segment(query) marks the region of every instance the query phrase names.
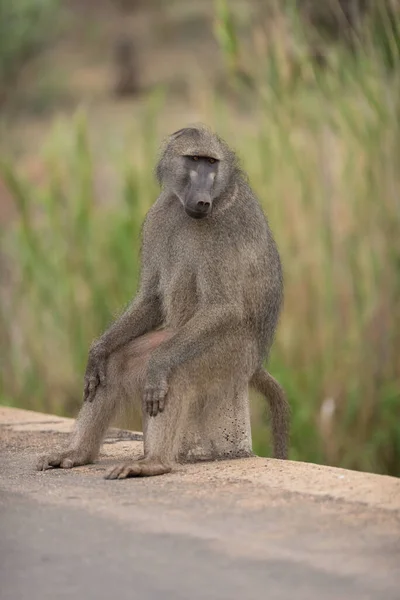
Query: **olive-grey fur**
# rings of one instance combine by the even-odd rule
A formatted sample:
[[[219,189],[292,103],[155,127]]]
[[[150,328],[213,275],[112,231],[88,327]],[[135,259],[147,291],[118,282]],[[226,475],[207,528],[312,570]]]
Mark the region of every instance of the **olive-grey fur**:
[[[38,469],[73,466],[92,462],[98,455],[104,434],[119,405],[137,395],[141,397],[144,419],[145,456],[141,460],[117,467],[108,474],[111,479],[142,475],[155,475],[168,472],[176,461],[188,459],[192,449],[183,446],[194,443],[194,415],[197,409],[196,431],[212,412],[212,419],[221,419],[224,413],[234,415],[224,431],[240,455],[239,447],[243,440],[245,449],[248,406],[247,390],[249,385],[267,397],[270,404],[275,458],[286,458],[289,432],[289,408],[282,388],[262,366],[270,351],[283,300],[283,279],[279,254],[266,218],[240,167],[235,154],[224,141],[204,127],[188,127],[170,135],[162,149],[156,172],[162,191],[146,216],[142,234],[142,266],[139,292],[125,312],[91,347],[85,378],[84,401],[69,449],[38,460]],[[193,155],[217,159],[218,169],[212,192],[212,212],[205,218],[193,219],[183,210],[182,199],[187,181],[184,157]],[[215,458],[223,457],[225,445],[214,435],[210,442]],[[237,417],[241,423],[239,437],[232,442],[237,426],[232,424]],[[205,397],[200,413],[196,406]],[[232,407],[238,397],[237,412]]]

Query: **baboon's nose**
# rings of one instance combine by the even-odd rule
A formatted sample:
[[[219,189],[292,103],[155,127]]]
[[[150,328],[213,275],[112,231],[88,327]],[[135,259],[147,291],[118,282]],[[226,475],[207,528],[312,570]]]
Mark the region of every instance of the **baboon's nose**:
[[[209,209],[211,203],[208,201],[199,200],[196,205],[201,209]]]

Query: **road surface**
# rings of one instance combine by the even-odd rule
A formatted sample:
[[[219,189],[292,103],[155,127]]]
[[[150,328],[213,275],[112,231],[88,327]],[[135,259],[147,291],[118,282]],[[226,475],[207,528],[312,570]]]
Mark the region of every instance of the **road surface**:
[[[397,479],[297,463],[255,458],[187,466],[175,473],[156,478],[108,482],[102,478],[106,468],[123,458],[140,452],[140,443],[130,433],[112,432],[105,445],[104,453],[95,465],[67,471],[53,470],[42,473],[33,471],[36,455],[63,441],[70,426],[68,419],[0,408],[0,600],[94,599],[187,600],[287,600],[344,600],[400,600],[400,483]]]

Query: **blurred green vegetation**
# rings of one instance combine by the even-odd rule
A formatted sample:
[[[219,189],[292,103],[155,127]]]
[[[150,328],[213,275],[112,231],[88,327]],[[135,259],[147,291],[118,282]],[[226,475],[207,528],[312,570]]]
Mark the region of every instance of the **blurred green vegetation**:
[[[24,64],[38,52],[54,34],[59,7],[59,0],[0,0],[0,100],[15,81]]]
[[[389,474],[400,474],[400,71],[386,67],[399,64],[398,21],[392,13],[388,22],[382,17],[378,37],[375,20],[366,20],[363,45],[354,52],[343,46],[330,48],[327,65],[321,69],[308,52],[299,18],[283,17],[272,38],[254,40],[254,54],[244,53],[227,1],[217,3],[215,31],[226,57],[230,79],[235,77],[236,68],[246,71],[253,82],[252,91],[239,89],[253,108],[256,131],[237,130],[235,110],[210,91],[211,121],[218,124],[218,131],[237,147],[244,166],[270,220],[282,256],[286,280],[285,306],[269,368],[286,389],[293,411],[291,458]],[[78,113],[72,122],[58,124],[44,153],[45,174],[41,186],[30,184],[10,161],[2,160],[0,172],[18,207],[17,226],[2,233],[10,282],[3,296],[0,327],[2,364],[0,398],[17,406],[71,415],[76,413],[82,393],[82,380],[89,343],[107,327],[136,291],[141,224],[158,191],[152,175],[158,142],[156,134],[157,109],[149,102],[134,142],[128,138],[118,154],[108,152],[118,184],[111,202],[99,202],[96,166],[83,112]],[[269,454],[268,421],[264,401],[253,398],[253,435],[255,452]],[[295,54],[282,43],[288,27],[295,42]]]

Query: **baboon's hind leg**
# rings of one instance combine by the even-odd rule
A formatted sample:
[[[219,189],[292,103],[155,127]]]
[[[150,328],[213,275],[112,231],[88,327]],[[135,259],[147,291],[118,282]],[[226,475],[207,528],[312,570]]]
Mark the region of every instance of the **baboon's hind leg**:
[[[162,342],[171,333],[160,331],[155,331],[140,337],[115,352],[108,360],[107,369],[106,385],[97,388],[93,401],[85,401],[77,418],[69,445],[65,450],[51,453],[38,459],[37,470],[45,470],[52,467],[69,468],[94,462],[98,456],[103,439],[110,424],[118,409],[126,399],[129,392],[133,399],[141,386],[150,352]]]
[[[37,470],[46,470],[52,467],[59,468],[70,468],[91,463],[95,461],[99,453],[101,444],[108,427],[116,411],[118,403],[118,399],[116,395],[110,394],[107,388],[99,387],[92,402],[85,401],[77,418],[69,446],[64,451],[56,451],[44,456],[40,457],[37,463]]]
[[[164,410],[156,416],[149,416],[144,405],[143,408],[144,458],[134,460],[118,465],[110,470],[106,475],[105,479],[123,479],[133,477],[147,477],[161,475],[170,472],[177,458],[182,437],[187,421],[188,398],[178,391],[177,387],[172,382],[170,386]]]
[[[160,475],[171,471],[173,448],[173,439],[177,431],[177,425],[180,421],[180,415],[176,413],[177,407],[174,397],[174,385],[171,385],[165,412],[158,412],[157,416],[150,417],[142,399],[143,430],[144,434],[144,457],[117,465],[109,470],[105,477],[107,479],[123,479],[131,477],[144,477]],[[133,351],[128,349],[125,353],[123,370],[120,375],[121,379],[120,384],[125,394],[128,399],[143,396],[143,390],[148,361],[152,352],[159,345],[173,335],[173,331],[164,329],[156,331],[137,339],[131,347]],[[150,438],[154,443],[149,445],[146,441]],[[151,429],[152,434],[148,436]]]

